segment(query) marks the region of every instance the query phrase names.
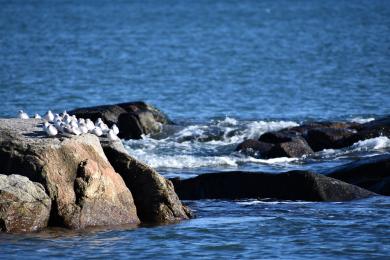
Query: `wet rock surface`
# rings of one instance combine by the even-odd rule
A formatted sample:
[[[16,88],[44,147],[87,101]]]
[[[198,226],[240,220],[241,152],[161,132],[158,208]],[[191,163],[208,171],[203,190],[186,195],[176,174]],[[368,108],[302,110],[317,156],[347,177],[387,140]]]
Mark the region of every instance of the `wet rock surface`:
[[[158,133],[161,129],[161,125],[172,124],[172,122],[166,115],[156,108],[143,102],[130,102],[124,103],[110,105],[97,106],[93,107],[79,108],[68,112],[69,114],[74,115],[80,118],[89,118],[94,121],[100,118],[111,127],[114,123],[117,125],[120,131],[118,136],[121,138],[130,139],[140,139],[142,134]]]
[[[177,178],[172,179],[176,191],[180,198],[188,200],[211,199],[238,199],[257,198],[255,199],[269,198],[285,200],[326,201],[342,201],[365,198],[376,194],[361,188],[326,176],[305,171],[294,171],[278,174],[276,174],[257,172],[258,173],[234,171],[235,172],[225,172],[204,174],[191,179],[181,180]]]
[[[20,175],[0,175],[0,231],[7,232],[27,232],[36,231],[44,228],[47,226],[49,219],[51,207],[51,200],[45,192],[44,188],[41,184],[30,181],[28,178]]]
[[[349,183],[350,183],[374,192],[379,194],[384,195],[390,196],[390,154],[385,154],[383,155],[375,156],[367,158],[360,159],[354,162],[331,169],[324,172],[327,176]]]
[[[116,171],[121,175],[125,182],[132,192],[139,216],[142,222],[149,223],[172,223],[181,220],[193,217],[190,209],[183,205],[179,199],[170,180],[168,180],[159,174],[154,170],[148,166],[136,160],[129,155],[123,146],[121,142],[102,142],[103,149],[108,159]]]
[[[290,157],[300,157],[304,155],[309,155],[314,152],[320,151],[326,149],[337,149],[347,147],[359,141],[380,136],[390,136],[390,117],[388,116],[367,123],[361,124],[349,122],[311,122],[305,123],[299,126],[282,129],[278,131],[264,133],[259,137],[258,142],[246,140],[237,146],[236,150],[241,151],[249,155],[261,155],[261,158]],[[272,149],[265,149],[265,147],[270,147],[270,145],[273,145]],[[270,144],[266,146],[265,143]]]

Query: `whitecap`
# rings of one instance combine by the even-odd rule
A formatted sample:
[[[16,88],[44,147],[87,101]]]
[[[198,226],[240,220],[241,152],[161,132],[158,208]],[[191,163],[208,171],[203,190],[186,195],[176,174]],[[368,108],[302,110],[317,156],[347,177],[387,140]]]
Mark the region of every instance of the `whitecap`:
[[[367,150],[379,150],[383,149],[390,148],[390,140],[389,138],[384,136],[380,136],[380,137],[373,138],[360,141],[357,142],[352,145],[351,148],[356,151]]]
[[[372,117],[368,118],[356,117],[349,120],[351,122],[362,124],[370,122],[376,119]]]

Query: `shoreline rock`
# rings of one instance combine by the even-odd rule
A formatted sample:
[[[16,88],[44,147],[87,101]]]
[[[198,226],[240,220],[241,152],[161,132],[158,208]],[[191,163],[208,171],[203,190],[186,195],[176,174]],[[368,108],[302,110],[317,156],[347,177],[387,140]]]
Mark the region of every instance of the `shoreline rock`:
[[[314,152],[320,151],[324,149],[338,149],[350,146],[358,141],[381,136],[385,136],[390,137],[390,115],[367,123],[362,124],[346,122],[313,122],[305,123],[299,126],[282,129],[278,131],[264,133],[257,140],[253,139],[246,140],[237,146],[236,150],[251,156],[256,155],[261,158],[266,159],[280,157],[300,157],[304,155],[309,155]]]
[[[49,219],[51,207],[51,200],[45,192],[44,188],[40,183],[32,182],[26,177],[18,175],[0,175],[0,231],[7,232],[29,232],[41,230],[47,226]]]
[[[47,221],[35,228],[19,228],[28,231],[41,229],[47,226],[54,227],[64,227],[70,229],[83,229],[91,227],[128,225],[149,224],[164,224],[173,223],[193,217],[191,210],[182,204],[177,195],[171,182],[146,165],[136,160],[129,155],[120,141],[110,141],[104,137],[99,138],[91,134],[68,137],[48,137],[42,128],[43,120],[39,119],[0,119],[0,172],[9,175],[13,173],[21,174],[18,179],[35,181],[47,197],[50,203],[48,208]],[[11,231],[16,229],[7,228],[13,224],[7,222],[2,229]],[[0,204],[5,202],[5,197],[0,197]]]
[[[138,102],[131,102],[108,105],[80,108],[75,109],[68,112],[71,115],[75,115],[79,118],[89,118],[94,121],[100,118],[111,127],[114,123],[117,125],[120,131],[118,136],[121,138],[130,139],[140,139],[143,134],[158,133],[161,129],[161,125],[170,124],[174,124],[163,112],[152,106],[140,101]]]
[[[45,188],[52,201],[52,207],[49,224],[53,226],[61,226],[73,229],[78,229],[90,226],[128,224],[136,224],[140,223],[130,190],[126,186],[121,177],[115,171],[109,163],[104,153],[99,140],[96,136],[89,134],[67,138],[48,138],[41,128],[43,120],[31,119],[27,120],[19,119],[0,119],[0,158],[3,163],[0,166],[0,172],[8,174],[17,173],[27,177],[31,180],[41,183]]]
[[[360,159],[354,162],[331,169],[323,172],[326,176],[334,178],[366,189],[379,194],[383,195],[390,196],[390,154],[386,154]]]
[[[142,222],[149,223],[173,223],[182,220],[192,218],[193,216],[190,209],[182,204],[178,197],[170,180],[165,178],[148,166],[132,158],[127,152],[120,141],[116,142],[102,142],[103,149],[108,159],[116,171],[121,175],[125,182],[132,192],[137,209],[138,215]]]
[[[214,199],[228,199],[269,198],[285,200],[326,201],[344,201],[365,198],[376,194],[361,188],[326,176],[305,171],[293,171],[277,174],[258,172],[246,172],[234,171],[232,172],[224,172],[203,174],[193,178],[182,180],[176,178],[171,180],[180,199],[185,200]]]

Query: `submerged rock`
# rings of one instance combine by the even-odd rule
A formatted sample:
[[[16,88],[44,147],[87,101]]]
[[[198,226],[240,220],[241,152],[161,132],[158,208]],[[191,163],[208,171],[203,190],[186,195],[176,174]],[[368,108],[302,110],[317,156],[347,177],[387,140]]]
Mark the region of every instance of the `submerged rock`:
[[[30,232],[39,230],[47,226],[49,219],[51,207],[51,201],[44,188],[41,184],[30,181],[27,177],[16,175],[0,175],[0,231],[7,232]]]
[[[293,171],[279,174],[263,173],[255,173],[235,171],[236,172],[225,172],[204,174],[196,177],[184,180],[177,179],[172,179],[176,191],[180,198],[188,200],[211,199],[237,199],[254,198],[258,199],[265,198],[269,198],[285,200],[326,201],[343,201],[364,198],[376,194],[361,188],[326,176],[305,171]]]
[[[117,174],[108,161],[97,137],[90,134],[86,134],[69,138],[47,138],[42,129],[42,120],[34,119],[27,120],[11,119],[0,119],[0,172],[9,174],[20,173],[32,180],[41,183],[45,187],[52,201],[52,207],[50,219],[50,226],[63,226],[68,228],[77,229],[91,226],[129,224],[139,224],[139,220],[130,190],[126,186],[122,178]]]
[[[161,124],[173,124],[166,115],[154,107],[143,102],[130,102],[126,103],[122,103],[113,105],[108,105],[80,108],[67,112],[72,115],[76,115],[79,118],[89,118],[94,121],[100,118],[111,127],[114,123],[117,125],[120,131],[118,135],[121,138],[140,139],[142,134],[158,133],[161,129]]]
[[[390,196],[390,154],[381,155],[367,158],[360,159],[354,162],[334,168],[324,172],[327,176],[349,183],[353,184],[371,191],[379,194],[384,195]]]
[[[132,192],[137,209],[138,215],[142,222],[151,223],[170,223],[185,219],[192,218],[191,210],[182,204],[177,195],[171,182],[146,165],[136,160],[129,155],[123,146],[121,142],[102,142],[103,148],[108,159],[116,171],[121,175],[125,182]]]

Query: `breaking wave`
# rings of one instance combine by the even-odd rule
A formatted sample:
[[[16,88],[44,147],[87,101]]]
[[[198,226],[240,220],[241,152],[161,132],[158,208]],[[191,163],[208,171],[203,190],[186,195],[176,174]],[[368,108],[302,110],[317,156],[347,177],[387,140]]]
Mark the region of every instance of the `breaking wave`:
[[[248,157],[234,151],[237,144],[248,138],[257,138],[262,134],[269,131],[275,131],[289,127],[298,126],[297,122],[287,121],[264,121],[240,122],[233,118],[227,117],[222,120],[213,120],[207,124],[194,124],[180,127],[164,129],[162,133],[156,136],[145,136],[140,140],[128,140],[124,142],[125,146],[131,155],[140,160],[157,169],[168,168],[179,169],[188,168],[211,167],[223,166],[230,167],[238,167],[246,163],[285,165],[298,159],[292,158],[277,158],[266,160]]]

